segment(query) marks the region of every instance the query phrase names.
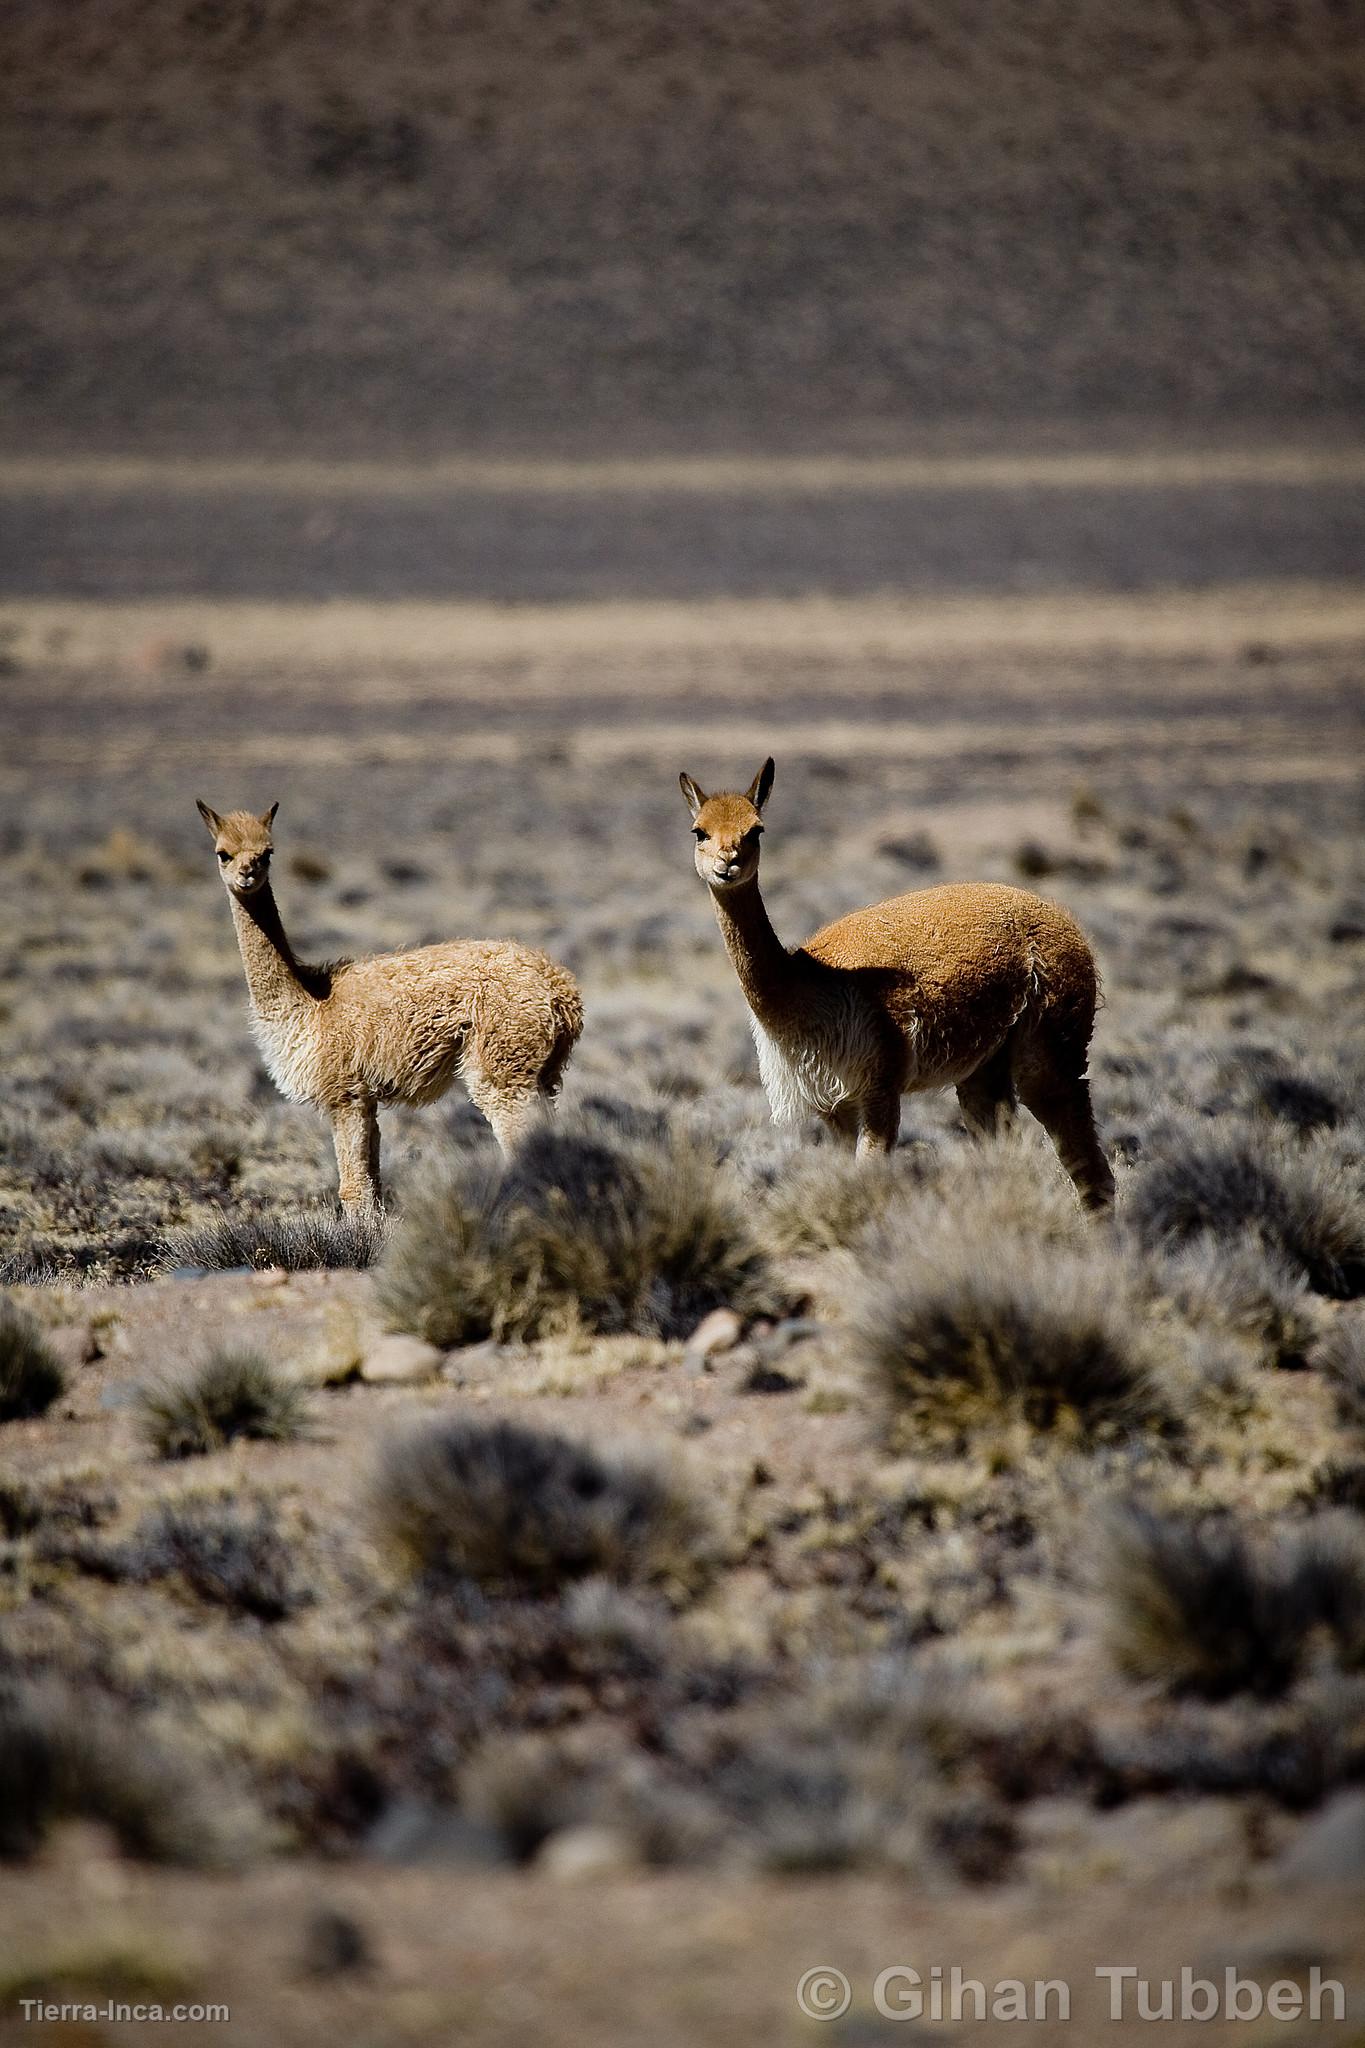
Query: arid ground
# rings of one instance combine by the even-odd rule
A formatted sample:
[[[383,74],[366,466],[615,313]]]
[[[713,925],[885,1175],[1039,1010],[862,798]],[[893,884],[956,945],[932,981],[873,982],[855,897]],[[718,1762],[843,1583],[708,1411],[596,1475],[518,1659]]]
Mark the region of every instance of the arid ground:
[[[1362,1124],[1361,591],[1343,578],[1268,574],[1254,507],[1332,540],[1342,482],[1301,451],[1277,500],[1244,450],[1225,541],[1200,487],[1105,467],[1096,541],[1127,573],[874,591],[811,566],[855,558],[841,472],[793,508],[785,478],[743,479],[807,588],[761,596],[703,563],[659,593],[601,543],[618,590],[514,604],[385,591],[319,605],[276,554],[285,595],[189,594],[174,550],[237,486],[231,477],[83,480],[98,597],[16,596],[6,606],[3,909],[5,1279],[66,1375],[45,1414],[4,1423],[6,1733],[49,1789],[10,1793],[4,1998],[110,1995],[229,2003],[232,2039],[803,2041],[795,1982],[816,1964],[844,1969],[855,2000],[835,2039],[938,2038],[876,2014],[875,1972],[892,1963],[1071,1983],[1076,2017],[1033,2038],[1100,2038],[1099,1961],[1304,1981],[1315,1962],[1357,1999],[1365,1642]],[[844,907],[950,876],[1020,880],[1070,904],[1094,938],[1107,988],[1091,1061],[1101,1127],[1121,1179],[1117,1225],[1086,1222],[1039,1132],[975,1149],[949,1095],[910,1099],[894,1170],[860,1180],[818,1132],[771,1128],[738,990],[693,868],[677,773],[746,783],[768,749],[779,761],[763,870],[775,922],[792,940]],[[333,1168],[322,1122],[276,1097],[249,1039],[240,966],[195,795],[221,808],[279,800],[277,895],[305,958],[483,932],[541,943],[579,974],[589,1012],[550,1161],[615,1259],[613,1173],[706,1245],[580,1307],[530,1283],[501,1239],[447,1272],[417,1228],[451,1179],[476,1226],[492,1139],[464,1098],[385,1120],[392,1231],[372,1270],[292,1270],[302,1214],[329,1258]],[[587,1444],[624,1519],[609,1542],[565,1533],[558,1484],[504,1449],[474,1516],[522,1537],[461,1552],[394,1443],[413,1428],[502,1422]],[[910,538],[973,517],[1045,551],[1087,480],[949,473],[893,507]],[[157,1397],[245,1347],[285,1408],[280,1441],[219,1440]],[[149,505],[142,550],[173,594],[119,601],[97,492],[114,486]],[[1212,567],[1175,584],[1143,547],[1166,489],[1214,534]],[[640,479],[570,474],[581,551],[627,530]],[[654,479],[664,518],[743,540],[754,524],[699,475]],[[438,1340],[412,1384],[373,1380],[389,1321]],[[305,520],[382,523],[386,501],[362,475],[340,507],[313,483]],[[686,1346],[702,1305],[734,1301],[739,1341],[703,1360]],[[537,580],[535,517],[501,568],[504,599]],[[36,533],[53,500],[11,478],[16,531]],[[1274,2023],[1227,2038],[1317,2038]],[[544,478],[501,479],[537,509]]]
[[[0,2040],[684,2048],[1149,2038],[1132,1984],[1116,2024],[1097,1966],[1139,1971],[1161,2039],[1365,2042],[1365,790],[1365,171],[1360,13],[1346,0],[583,1],[29,0],[6,20],[0,75],[0,1981]],[[742,788],[772,752],[764,895],[784,939],[876,898],[961,877],[1010,881],[1063,901],[1091,934],[1106,986],[1090,1066],[1117,1214],[1087,1219],[1037,1126],[973,1145],[950,1094],[910,1098],[894,1158],[859,1171],[821,1130],[771,1125],[741,995],[698,878],[677,774]],[[323,1122],[277,1096],[253,1044],[232,925],[196,803],[278,809],[274,884],[297,952],[314,961],[454,936],[516,936],[573,968],[588,1015],[553,1130],[506,1169],[464,1095],[384,1118],[385,1220],[343,1221]],[[108,2002],[229,2007],[199,2026],[84,2016]],[[1182,1969],[1260,2017],[1181,2018]],[[932,1971],[957,1967],[999,2002],[933,2012]],[[1043,1979],[1067,1985],[1072,2017],[1012,2018]],[[1344,2018],[1294,2015],[1317,1973],[1343,1985]]]

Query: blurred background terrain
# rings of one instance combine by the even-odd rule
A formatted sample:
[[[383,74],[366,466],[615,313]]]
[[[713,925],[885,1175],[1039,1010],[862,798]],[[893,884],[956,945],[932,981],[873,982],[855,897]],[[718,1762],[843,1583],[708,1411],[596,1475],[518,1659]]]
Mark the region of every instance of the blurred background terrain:
[[[1095,1960],[1352,1976],[1365,1850],[1365,811],[1365,32],[1351,0],[334,0],[21,0],[0,29],[0,1948],[0,2041],[23,1994],[230,1998],[240,2041],[481,2042],[805,2043],[795,1978],[827,1955],[855,1981],[846,2039],[880,2043],[872,1976],[897,1961],[1069,1977],[1084,2029]],[[221,808],[275,802],[282,914],[304,958],[501,932],[547,947],[580,977],[589,1023],[567,1080],[561,1169],[671,1189],[719,1299],[749,1261],[773,1293],[711,1358],[689,1350],[683,1312],[475,1327],[457,1275],[418,1275],[418,1373],[385,1378],[381,1308],[439,1174],[467,1192],[494,1168],[488,1131],[465,1099],[385,1119],[394,1237],[355,1271],[322,1121],[278,1098],[248,1034],[240,964],[194,796]],[[1010,1150],[969,1148],[951,1094],[912,1098],[888,1175],[859,1182],[815,1132],[771,1127],[736,982],[697,877],[676,773],[739,786],[777,754],[763,884],[783,937],[892,892],[965,877],[1019,882],[1067,902],[1093,938],[1106,986],[1091,1072],[1121,1197],[1112,1235],[1086,1226],[1035,1130]],[[563,1542],[537,1587],[422,1568],[383,1540],[413,1474],[375,1462],[396,1431],[469,1427],[506,1525],[554,1513],[559,1435],[602,1456],[604,1513],[640,1505],[618,1442],[677,1466],[719,1526],[709,1577],[626,1554],[611,1585]],[[926,1385],[907,1367],[948,1280]],[[508,1477],[484,1424],[529,1432]],[[208,1413],[225,1354],[246,1393]]]
[[[723,8],[711,0],[472,0],[444,6],[365,0],[25,0],[5,21],[0,267],[7,283],[0,386],[9,445],[68,451],[300,449],[345,453],[811,446],[872,449],[946,431],[1070,438],[1094,429],[1332,427],[1359,418],[1365,293],[1365,73],[1351,0],[863,0],[747,0]]]

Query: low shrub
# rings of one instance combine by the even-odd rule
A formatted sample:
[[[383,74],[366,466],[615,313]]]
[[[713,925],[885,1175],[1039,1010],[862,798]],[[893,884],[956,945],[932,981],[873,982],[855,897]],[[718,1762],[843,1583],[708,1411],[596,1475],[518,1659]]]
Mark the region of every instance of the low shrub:
[[[169,1233],[162,1246],[159,1263],[163,1270],[195,1266],[209,1271],[278,1268],[293,1270],[366,1268],[379,1258],[388,1230],[382,1218],[341,1215],[325,1210],[304,1210],[273,1216],[222,1214],[208,1222]]]
[[[1241,1692],[1277,1695],[1296,1679],[1320,1643],[1345,1670],[1365,1664],[1365,1538],[1353,1516],[1331,1513],[1306,1524],[1253,1537],[1235,1523],[1220,1519],[1201,1522],[1131,1509],[1112,1525],[1104,1573],[1110,1648],[1125,1673],[1213,1700]]]
[[[27,1418],[43,1414],[65,1390],[66,1374],[33,1318],[9,1299],[0,1297],[0,1422]]]
[[[650,1147],[580,1134],[544,1131],[533,1136],[511,1164],[495,1169],[464,1162],[413,1196],[378,1271],[378,1301],[390,1324],[447,1347],[491,1337],[531,1337],[575,1324],[599,1333],[634,1331],[671,1337],[685,1335],[711,1307],[755,1305],[765,1281],[764,1262],[717,1161],[682,1142]]]
[[[271,1623],[286,1617],[310,1602],[313,1594],[301,1579],[296,1556],[283,1537],[273,1511],[263,1502],[250,1514],[231,1501],[181,1502],[161,1506],[146,1517],[122,1553],[127,1576],[146,1580],[177,1574],[196,1595],[212,1603]]]
[[[1354,1427],[1365,1428],[1365,1315],[1354,1312],[1342,1315],[1325,1337],[1314,1354],[1312,1362],[1326,1373],[1334,1385],[1339,1413],[1343,1421]]]
[[[305,1392],[281,1374],[261,1353],[248,1349],[222,1349],[214,1352],[184,1380],[143,1389],[140,1399],[144,1424],[153,1447],[163,1458],[180,1458],[217,1451],[238,1436],[282,1442],[299,1436],[305,1425],[307,1412]]]
[[[1157,1284],[1188,1319],[1229,1333],[1253,1345],[1267,1363],[1282,1369],[1297,1370],[1305,1365],[1319,1333],[1319,1319],[1303,1272],[1258,1238],[1247,1233],[1239,1238],[1198,1237],[1162,1263]]]
[[[102,1703],[54,1689],[34,1686],[0,1692],[0,1857],[21,1860],[39,1851],[52,1825],[71,1816],[107,1824],[125,1854],[145,1861],[192,1865],[213,1865],[236,1860],[254,1844],[253,1819],[232,1795],[209,1785],[187,1762],[167,1751]]]
[[[1196,1125],[1169,1136],[1154,1157],[1138,1165],[1122,1212],[1126,1224],[1148,1250],[1178,1246],[1204,1236],[1240,1239],[1253,1233],[1299,1273],[1314,1291],[1335,1298],[1350,1298],[1365,1292],[1365,1195],[1338,1163],[1314,1151],[1284,1152],[1267,1133]]]
[[[964,1390],[1045,1428],[1067,1410],[1086,1424],[1156,1414],[1171,1405],[1122,1277],[1112,1262],[1003,1241],[985,1248],[944,1239],[931,1246],[901,1245],[896,1256],[887,1244],[876,1264],[889,1277],[871,1281],[855,1316],[854,1342],[861,1359],[888,1397],[893,1412]]]
[[[589,1574],[639,1582],[691,1579],[708,1558],[713,1542],[711,1522],[668,1469],[652,1462],[599,1452],[549,1432],[503,1421],[487,1423],[457,1419],[423,1425],[392,1441],[381,1459],[375,1490],[379,1518],[387,1533],[418,1567],[437,1574],[468,1578],[490,1587],[551,1588]]]

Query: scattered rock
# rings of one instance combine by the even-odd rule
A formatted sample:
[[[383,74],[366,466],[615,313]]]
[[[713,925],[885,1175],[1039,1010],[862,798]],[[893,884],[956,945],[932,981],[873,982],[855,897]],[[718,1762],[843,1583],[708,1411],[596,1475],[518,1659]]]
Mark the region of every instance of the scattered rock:
[[[1320,1813],[1303,1828],[1278,1865],[1279,1873],[1288,1884],[1360,1882],[1365,1879],[1365,1790],[1352,1790],[1335,1796]]]
[[[418,1799],[399,1799],[388,1806],[370,1831],[364,1844],[368,1854],[384,1862],[406,1865],[457,1864],[488,1868],[506,1861],[505,1853],[494,1831],[449,1808],[434,1806]]]
[[[734,1308],[720,1307],[706,1315],[691,1333],[684,1350],[684,1368],[693,1375],[709,1369],[709,1360],[715,1356],[734,1349],[739,1343],[743,1330],[743,1320]]]
[[[366,1352],[360,1364],[360,1378],[368,1383],[405,1384],[417,1383],[435,1377],[442,1367],[444,1355],[435,1345],[411,1335],[392,1333],[381,1337]]]
[[[487,1377],[488,1370],[501,1362],[508,1348],[493,1338],[459,1347],[444,1355],[441,1374],[444,1379],[458,1385],[479,1381]]]
[[[273,1266],[259,1270],[255,1276],[257,1286],[268,1288],[278,1288],[286,1286],[289,1282],[291,1276],[286,1268]]]
[[[805,1382],[763,1362],[756,1362],[743,1381],[741,1391],[748,1393],[765,1394],[778,1394],[797,1391]]]
[[[550,1836],[535,1860],[537,1868],[554,1878],[569,1881],[622,1872],[633,1868],[637,1860],[628,1839],[619,1830],[606,1826],[584,1824],[564,1829]]]
[[[765,1362],[777,1358],[794,1345],[822,1335],[825,1328],[817,1319],[806,1317],[791,1317],[778,1322],[766,1331],[758,1342],[757,1348],[760,1356]]]
[[[322,1907],[313,1914],[305,1934],[303,1960],[304,1971],[311,1976],[328,1977],[338,1973],[363,1971],[370,1968],[374,1960],[368,1939],[363,1929],[353,1916],[337,1907]]]

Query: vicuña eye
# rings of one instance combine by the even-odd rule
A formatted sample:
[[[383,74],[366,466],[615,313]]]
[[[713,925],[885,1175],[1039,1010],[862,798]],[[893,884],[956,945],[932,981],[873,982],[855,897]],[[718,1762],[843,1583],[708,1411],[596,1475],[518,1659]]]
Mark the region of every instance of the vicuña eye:
[[[230,857],[228,852],[224,850],[219,850],[217,856],[220,864],[226,864]]]
[[[705,840],[708,836],[706,829],[697,827],[699,828],[694,828],[693,836],[699,843]]]

